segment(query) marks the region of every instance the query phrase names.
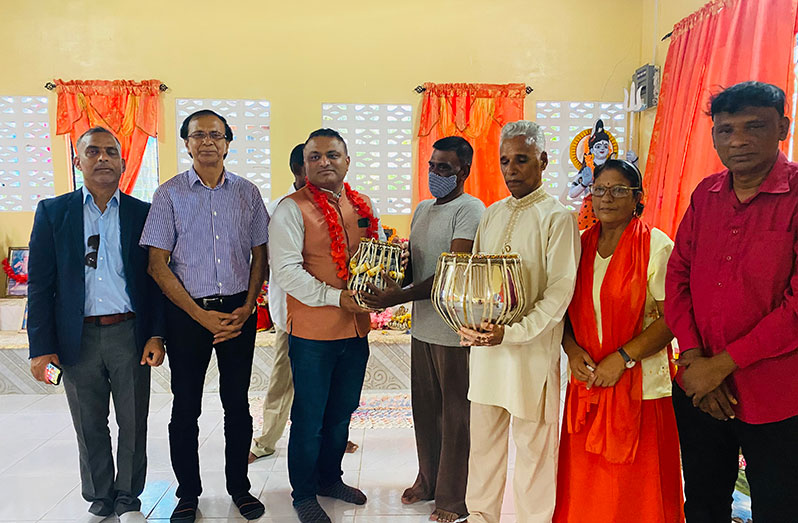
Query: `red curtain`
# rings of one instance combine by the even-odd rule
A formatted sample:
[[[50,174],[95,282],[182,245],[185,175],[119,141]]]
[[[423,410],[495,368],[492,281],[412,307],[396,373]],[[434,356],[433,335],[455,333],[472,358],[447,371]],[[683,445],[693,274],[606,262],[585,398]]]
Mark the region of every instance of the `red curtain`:
[[[428,188],[428,164],[434,141],[447,136],[460,136],[468,140],[474,149],[474,157],[470,175],[465,185],[465,192],[481,199],[487,206],[509,195],[500,173],[499,162],[499,142],[501,128],[505,123],[522,119],[524,115],[524,101],[526,93],[524,84],[440,84],[426,83],[419,126],[418,175],[414,193],[414,203],[432,197]]]
[[[148,80],[140,82],[128,81],[69,81],[55,80],[57,96],[57,122],[56,135],[69,134],[74,145],[82,133],[92,127],[101,126],[111,130],[120,142],[122,147],[122,155],[126,163],[126,169],[120,180],[120,190],[128,195],[134,188],[149,137],[156,137],[160,116],[159,94],[161,82],[157,80]]]
[[[673,237],[690,200],[691,192],[703,178],[724,168],[713,149],[711,134],[712,120],[705,114],[711,94],[742,81],[757,80],[782,87],[791,102],[793,89],[793,50],[795,45],[797,0],[715,0],[675,25],[662,77],[661,91],[644,178],[644,188],[647,194],[644,219]],[[785,153],[788,148],[788,140],[783,142]]]

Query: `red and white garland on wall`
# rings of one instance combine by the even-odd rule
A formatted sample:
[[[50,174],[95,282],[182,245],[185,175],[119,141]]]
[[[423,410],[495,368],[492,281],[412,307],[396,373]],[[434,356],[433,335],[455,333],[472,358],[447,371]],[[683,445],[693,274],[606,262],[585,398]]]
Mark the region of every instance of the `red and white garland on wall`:
[[[2,260],[3,269],[8,278],[18,283],[23,284],[28,282],[28,274],[17,274],[14,270],[10,265],[8,258]]]
[[[344,238],[344,232],[338,218],[338,214],[333,208],[324,192],[308,181],[307,186],[317,207],[321,210],[328,228],[331,241],[331,255],[337,267],[337,276],[346,282],[349,277],[347,248]],[[369,206],[359,193],[351,188],[348,183],[344,183],[344,191],[346,196],[353,205],[359,216],[368,219],[369,223],[366,234],[368,238],[377,239],[378,220],[373,215]]]

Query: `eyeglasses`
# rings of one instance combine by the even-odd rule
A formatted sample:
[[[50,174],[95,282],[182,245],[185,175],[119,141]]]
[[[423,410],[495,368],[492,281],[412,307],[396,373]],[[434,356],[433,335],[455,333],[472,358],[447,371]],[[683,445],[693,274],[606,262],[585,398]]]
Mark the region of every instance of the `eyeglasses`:
[[[633,191],[641,189],[638,187],[633,187],[621,185],[617,185],[609,187],[605,186],[597,186],[593,185],[589,188],[591,195],[599,198],[603,197],[609,190],[609,192],[613,198],[624,198],[632,194]]]
[[[100,241],[100,234],[95,234],[90,236],[87,240],[87,246],[93,250],[85,255],[84,262],[86,266],[96,269],[97,267],[97,260],[98,252]]]
[[[189,135],[187,138],[202,142],[207,138],[209,138],[213,141],[219,141],[225,138],[225,134],[217,131],[212,131],[208,133],[202,131],[198,131]]]

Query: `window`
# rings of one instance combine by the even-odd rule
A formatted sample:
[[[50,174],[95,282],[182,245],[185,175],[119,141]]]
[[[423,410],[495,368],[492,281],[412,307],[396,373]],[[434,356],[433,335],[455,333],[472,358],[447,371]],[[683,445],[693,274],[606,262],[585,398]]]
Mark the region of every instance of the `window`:
[[[617,140],[619,149],[617,158],[625,159],[626,149],[626,115],[621,102],[613,103],[603,102],[539,101],[536,106],[536,121],[542,128],[546,137],[546,143],[548,151],[549,163],[543,174],[543,184],[549,193],[558,198],[564,205],[573,210],[578,209],[581,204],[581,198],[573,199],[568,197],[569,182],[574,179],[578,172],[572,163],[570,157],[571,142],[576,135],[586,129],[592,129],[599,118],[603,120],[605,129]]]
[[[48,109],[48,101],[47,97],[0,96],[0,211],[31,211],[36,209],[39,200],[55,196]]]
[[[176,99],[176,121],[178,131],[184,119],[191,114],[202,109],[210,109],[223,116],[233,130],[234,138],[225,161],[225,167],[233,173],[249,180],[257,186],[265,202],[269,201],[271,193],[270,166],[270,102],[265,100],[228,100],[206,99]],[[193,164],[185,149],[185,145],[178,132],[177,141],[178,171],[188,170]]]
[[[158,151],[157,138],[149,136],[140,168],[134,187],[130,195],[144,201],[148,202],[152,202],[152,197],[159,184],[158,155]],[[72,168],[73,178],[73,186],[76,188],[83,186],[83,176],[81,172],[73,166]],[[75,151],[70,137],[67,135],[66,139],[71,152],[71,157],[74,158]]]
[[[325,103],[322,107],[322,126],[337,129],[347,141],[351,162],[347,180],[353,188],[369,196],[381,214],[410,214],[412,191],[412,110],[410,105]]]

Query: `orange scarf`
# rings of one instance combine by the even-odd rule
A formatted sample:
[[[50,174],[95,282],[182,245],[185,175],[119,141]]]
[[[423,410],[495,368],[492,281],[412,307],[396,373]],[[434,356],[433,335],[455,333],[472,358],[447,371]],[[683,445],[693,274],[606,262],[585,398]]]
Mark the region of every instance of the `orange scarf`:
[[[647,273],[650,251],[650,228],[636,217],[626,227],[614,252],[603,281],[600,293],[603,342],[599,343],[593,300],[594,265],[601,225],[597,223],[581,236],[582,254],[578,270],[575,291],[568,313],[577,344],[589,353],[597,363],[642,332],[647,286]],[[584,383],[572,377],[566,400],[565,418],[569,433],[580,432],[585,426],[588,413],[595,409],[595,419],[587,429],[586,450],[591,453],[600,454],[611,463],[630,463],[634,461],[639,439],[642,402],[642,371],[639,362],[634,368],[627,369],[614,387],[592,387],[589,391]]]

